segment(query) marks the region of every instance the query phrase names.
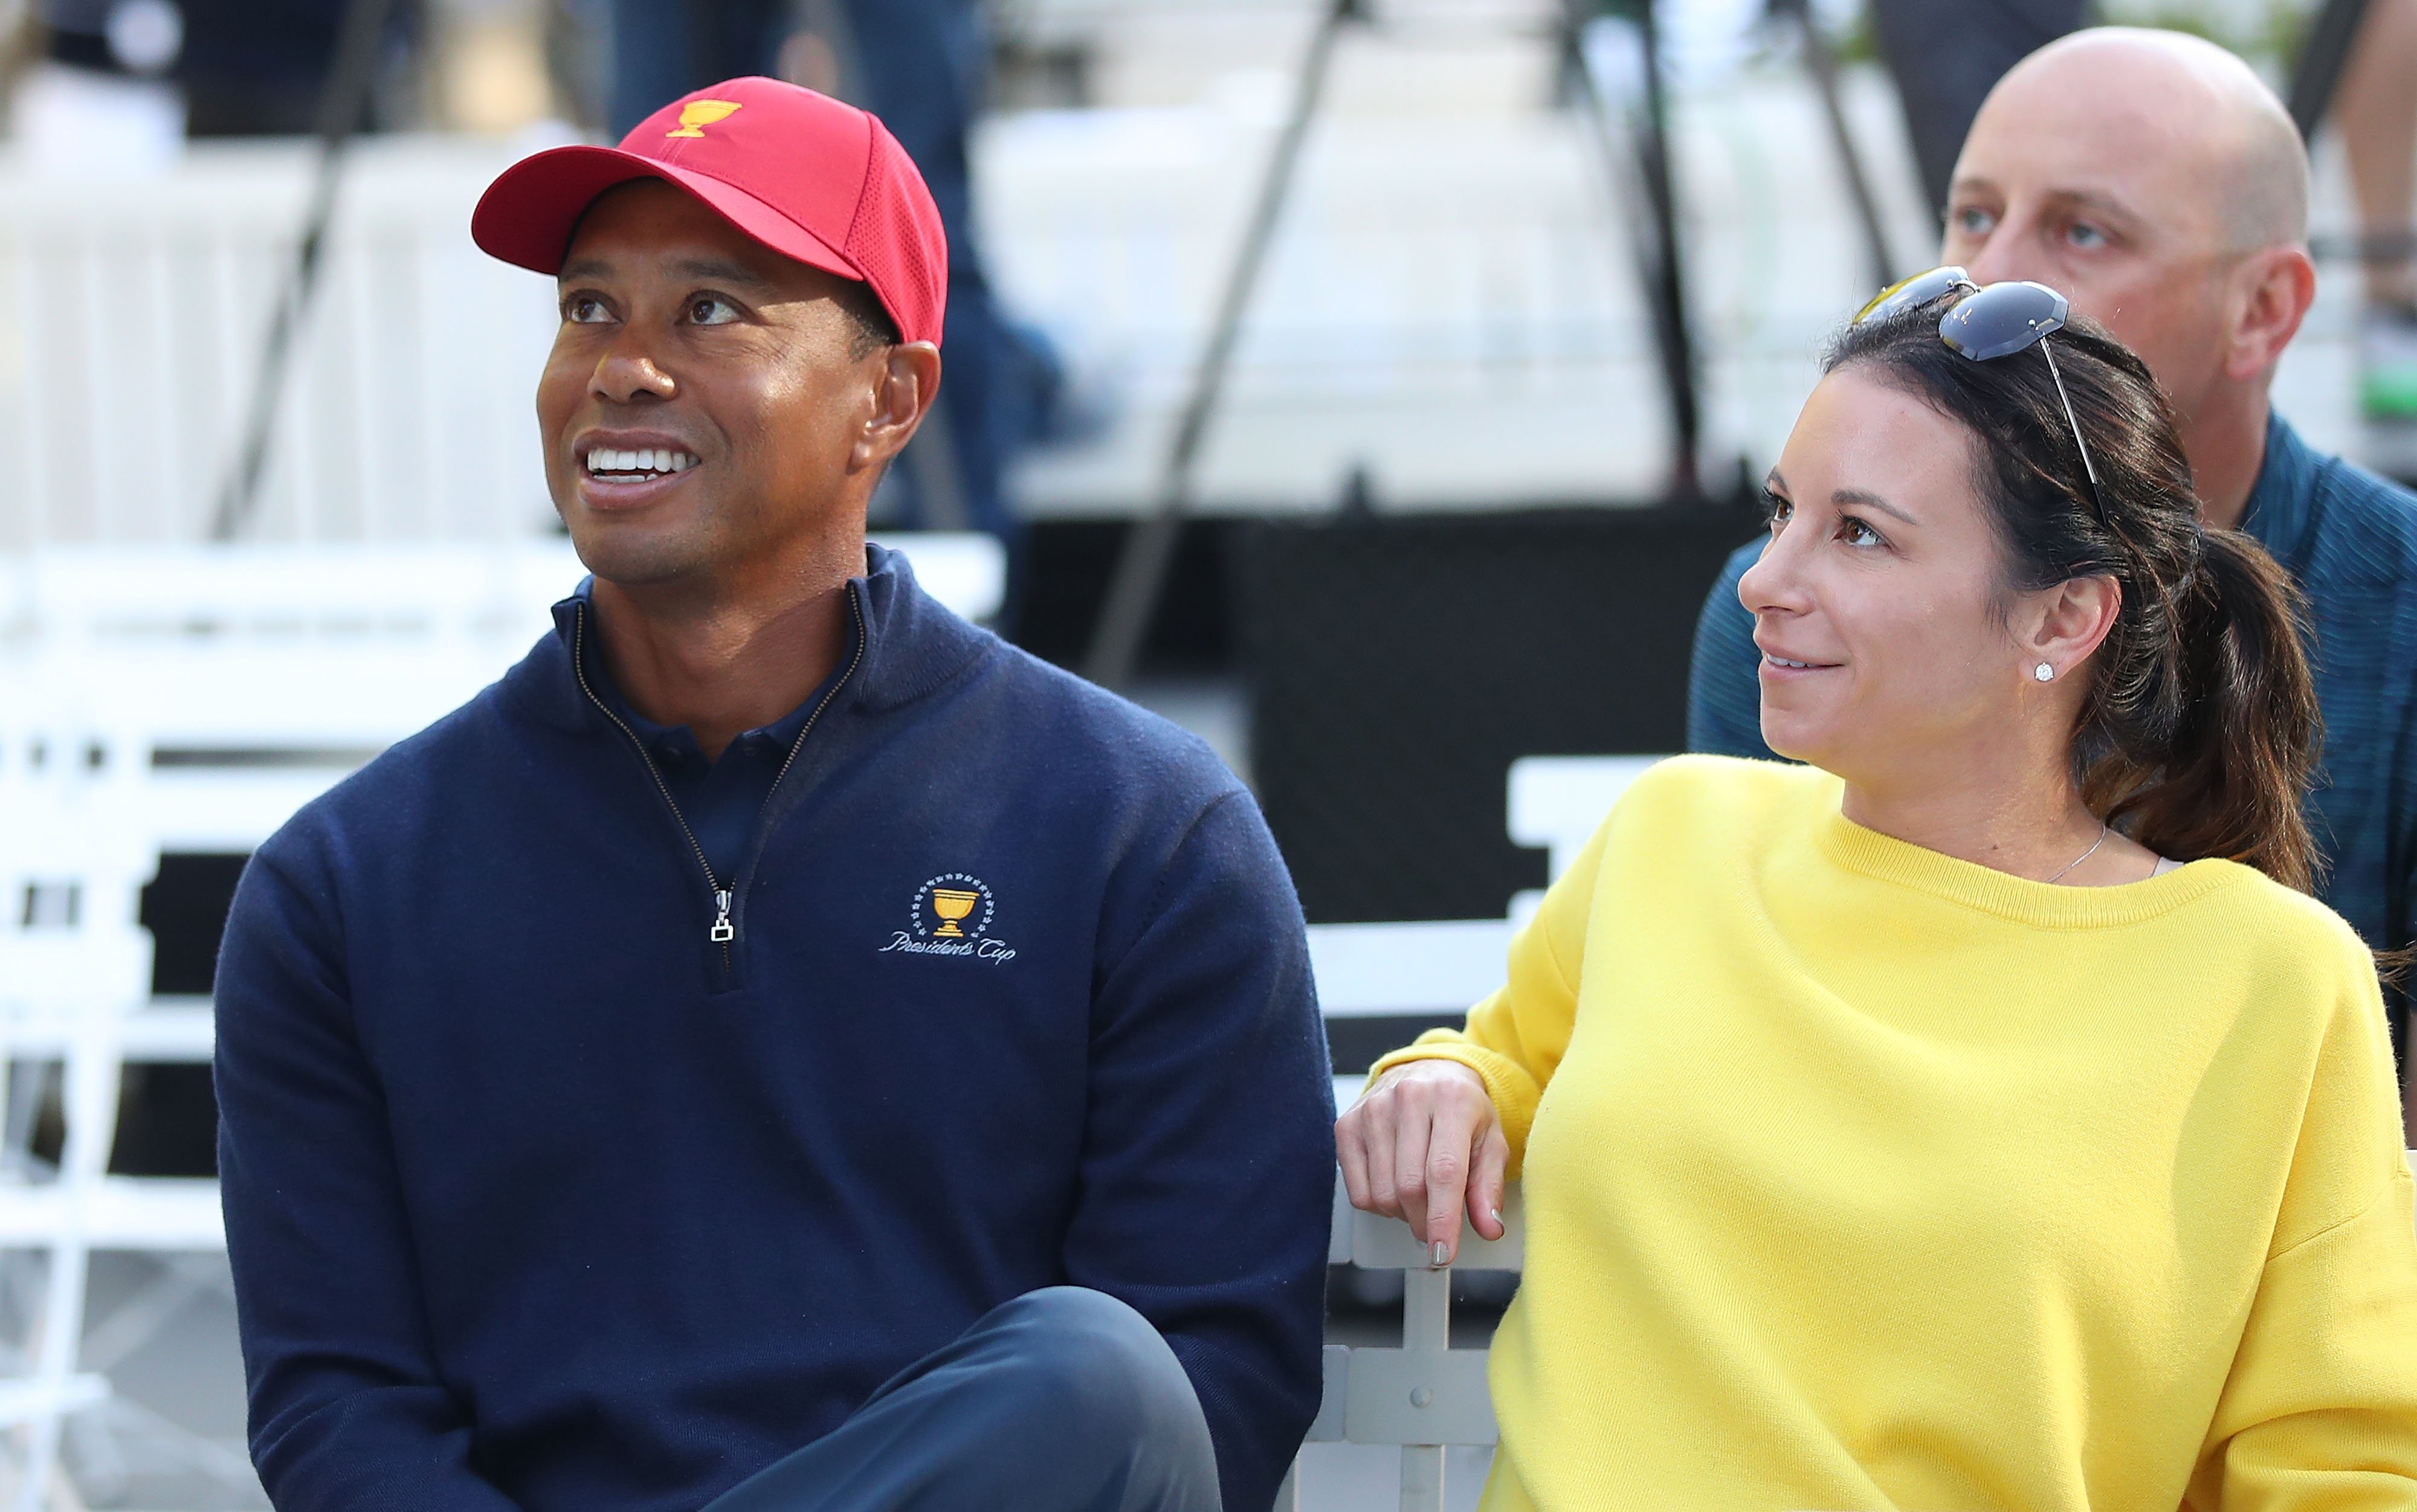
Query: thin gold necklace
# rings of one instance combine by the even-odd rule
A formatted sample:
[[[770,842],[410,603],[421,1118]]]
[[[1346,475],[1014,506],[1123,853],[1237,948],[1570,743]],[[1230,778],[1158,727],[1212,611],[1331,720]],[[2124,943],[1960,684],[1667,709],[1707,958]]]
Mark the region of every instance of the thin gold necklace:
[[[2102,846],[2109,832],[2108,825],[2103,820],[2100,831],[2090,846],[2065,868],[2045,880],[2045,884],[2055,884],[2088,859]]]

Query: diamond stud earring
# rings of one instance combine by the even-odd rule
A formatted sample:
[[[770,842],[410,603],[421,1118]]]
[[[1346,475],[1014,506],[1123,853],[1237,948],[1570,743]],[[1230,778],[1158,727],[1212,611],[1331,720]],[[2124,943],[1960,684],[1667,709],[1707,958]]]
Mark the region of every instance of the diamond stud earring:
[[[2045,683],[2052,681],[2055,675],[2055,670],[2050,662],[2043,661],[2034,666],[2033,675],[2036,681]]]

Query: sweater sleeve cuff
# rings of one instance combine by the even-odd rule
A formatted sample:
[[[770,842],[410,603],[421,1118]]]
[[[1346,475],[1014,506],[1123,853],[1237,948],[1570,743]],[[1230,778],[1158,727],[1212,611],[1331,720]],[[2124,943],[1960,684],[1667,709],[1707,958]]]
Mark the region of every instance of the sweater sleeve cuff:
[[[1509,1148],[1508,1178],[1517,1180],[1523,1170],[1526,1145],[1542,1091],[1530,1074],[1512,1058],[1475,1043],[1459,1030],[1438,1029],[1426,1032],[1411,1044],[1386,1055],[1373,1065],[1368,1075],[1371,1081],[1395,1066],[1418,1060],[1449,1060],[1467,1066],[1481,1078],[1500,1120]]]

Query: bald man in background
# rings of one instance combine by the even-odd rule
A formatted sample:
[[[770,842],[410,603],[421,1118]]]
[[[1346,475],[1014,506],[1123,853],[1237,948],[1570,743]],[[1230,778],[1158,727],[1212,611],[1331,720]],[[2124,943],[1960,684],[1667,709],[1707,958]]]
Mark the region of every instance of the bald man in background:
[[[2273,553],[2307,595],[2326,748],[2310,819],[2331,869],[2321,894],[2376,948],[2405,947],[2417,928],[2417,498],[2348,461],[2312,450],[2269,404],[2273,370],[2314,299],[2317,275],[2306,248],[2309,182],[2306,150],[2281,102],[2244,63],[2213,44],[2182,34],[2108,27],[2078,32],[2032,53],[1991,91],[1963,147],[1951,186],[1941,263],[1963,265],[1977,283],[2029,279],[2066,293],[2075,311],[2103,323],[2147,361],[2174,402],[2209,526],[2243,529]],[[1697,750],[1769,759],[1758,722],[1757,652],[1737,583],[1762,549],[1759,539],[1735,552],[1701,612],[1691,680],[1689,746]],[[2394,1042],[2407,1045],[2406,999],[2394,1000]]]

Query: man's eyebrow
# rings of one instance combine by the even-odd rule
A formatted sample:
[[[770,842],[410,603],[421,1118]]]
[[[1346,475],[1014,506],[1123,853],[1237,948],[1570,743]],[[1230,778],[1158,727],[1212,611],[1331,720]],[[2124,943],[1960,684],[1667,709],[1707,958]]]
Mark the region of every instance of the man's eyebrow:
[[[2108,191],[2087,187],[2055,187],[2045,191],[2044,197],[2052,201],[2090,207],[2110,215],[2137,219],[2137,215],[2125,203]],[[1957,175],[1951,184],[1951,194],[1970,193],[2004,193],[2003,189],[1992,178],[1981,173]]]
[[[2077,209],[2116,223],[2113,229],[2127,233],[2136,233],[2146,225],[2145,219],[2118,198],[2105,191],[2087,189],[2060,189],[2051,190],[2044,197],[2050,203],[2068,209]]]
[[[2136,234],[2147,225],[2146,219],[2121,199],[2103,189],[2074,187],[2048,189],[2042,197],[2050,204],[2068,211],[2077,210],[2115,223],[2111,229]],[[1958,176],[1951,183],[1950,200],[1970,195],[1994,195],[2003,199],[2005,191],[1993,180],[1982,174]]]
[[[1867,491],[1855,489],[1839,489],[1832,491],[1832,502],[1836,506],[1868,507],[1889,515],[1906,523],[1918,526],[1921,522],[1911,515],[1889,503],[1882,497]]]
[[[672,265],[673,271],[686,278],[702,281],[766,288],[770,286],[771,280],[740,264],[722,258],[684,259]]]

